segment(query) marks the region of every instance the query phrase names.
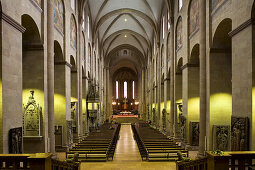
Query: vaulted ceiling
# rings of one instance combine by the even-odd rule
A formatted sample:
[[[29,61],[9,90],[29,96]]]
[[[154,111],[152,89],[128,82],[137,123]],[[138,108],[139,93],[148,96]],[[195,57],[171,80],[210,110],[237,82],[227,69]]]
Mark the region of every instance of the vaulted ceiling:
[[[157,35],[158,25],[160,22],[160,17],[163,6],[165,1],[163,0],[88,0],[88,4],[91,12],[92,21],[93,23],[94,37],[99,38],[100,43],[103,50],[106,55],[110,53],[114,49],[119,46],[124,44],[129,45],[135,47],[144,55],[150,50],[153,42],[153,37]]]
[[[169,0],[81,0],[84,1],[84,6],[87,5],[91,14],[91,18],[93,27],[93,37],[94,41],[99,40],[100,45],[101,55],[105,57],[111,58],[115,56],[108,56],[127,48],[131,53],[135,53],[141,58],[137,60],[140,65],[142,59],[146,63],[146,58],[151,52],[155,37],[159,36],[161,13],[164,6],[169,6],[168,4]],[[109,64],[112,59],[108,59]]]

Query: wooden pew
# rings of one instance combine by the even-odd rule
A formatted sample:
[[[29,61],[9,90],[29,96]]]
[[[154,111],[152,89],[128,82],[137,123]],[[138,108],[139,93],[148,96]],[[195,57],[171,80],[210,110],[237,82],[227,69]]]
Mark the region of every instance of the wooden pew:
[[[119,137],[120,125],[116,126],[114,130],[110,130],[110,124],[106,124],[108,125],[104,125],[100,128],[100,132],[94,132],[86,138],[84,138],[81,142],[77,144],[71,149],[67,152],[66,151],[66,156],[69,158],[73,157],[74,153],[79,153],[79,160],[81,161],[88,162],[92,162],[96,161],[97,162],[104,161],[108,161],[110,157],[112,159],[113,159],[114,153],[116,147],[117,141]]]
[[[153,129],[144,123],[141,123],[141,126],[140,123],[138,128],[134,125],[132,125],[132,129],[134,133],[134,137],[137,143],[142,159],[142,160],[153,161],[173,161],[177,160],[178,156],[177,157],[177,152],[180,151],[184,157],[188,157],[188,151],[183,148],[182,148],[175,143],[172,139],[169,139],[158,131],[154,129]]]

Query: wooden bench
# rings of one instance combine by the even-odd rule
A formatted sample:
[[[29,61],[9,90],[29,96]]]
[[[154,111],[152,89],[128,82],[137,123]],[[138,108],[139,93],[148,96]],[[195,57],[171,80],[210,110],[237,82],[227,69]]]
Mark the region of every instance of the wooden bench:
[[[143,123],[141,123],[143,124],[138,126],[140,127],[134,127],[136,126],[132,125],[132,129],[134,134],[134,137],[137,143],[142,159],[142,160],[153,161],[173,161],[177,160],[178,156],[177,157],[177,153],[179,150],[184,157],[188,157],[188,151],[183,148],[182,148],[175,143],[172,139],[169,139],[158,131],[154,129]]]
[[[109,130],[110,124],[101,127],[100,132],[94,132],[86,138],[84,138],[81,142],[77,144],[71,149],[67,152],[66,151],[66,155],[69,159],[73,157],[75,153],[79,153],[79,158],[77,158],[81,161],[87,162],[102,161],[108,161],[110,157],[113,161],[114,152],[116,147],[117,141],[119,137],[120,125],[116,126],[114,130]]]

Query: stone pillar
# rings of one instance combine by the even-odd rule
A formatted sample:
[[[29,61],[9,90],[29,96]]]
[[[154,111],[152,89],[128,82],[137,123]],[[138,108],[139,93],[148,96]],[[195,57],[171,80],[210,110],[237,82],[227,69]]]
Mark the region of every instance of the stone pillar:
[[[174,109],[175,105],[174,94],[174,75],[175,77],[174,60],[175,56],[174,55],[174,19],[175,18],[171,17],[170,38],[171,47],[170,50],[171,63],[170,64],[170,99],[171,103],[170,110],[170,127],[169,132],[170,130],[170,136],[173,137],[174,137]]]
[[[145,121],[146,119],[144,106],[145,104],[145,67],[143,67],[142,70],[142,81],[141,86],[142,84],[141,93],[141,100],[139,104],[141,104],[142,117]]]
[[[199,8],[200,28],[200,112],[199,131],[200,129],[199,138],[199,152],[198,154],[202,156],[204,153],[206,145],[205,141],[206,133],[206,1],[204,0],[199,0]]]
[[[156,91],[157,101],[156,99],[157,107],[157,128],[161,129],[161,106],[160,108],[161,104],[161,62],[160,45],[158,41],[157,46],[157,58],[158,56],[157,61],[156,70],[157,78],[156,83],[157,87]]]
[[[82,116],[83,118],[82,107],[82,97],[83,99],[82,90],[82,55],[83,55],[81,51],[82,47],[81,49],[80,46],[81,42],[80,41],[81,39],[79,38],[78,41],[79,39],[78,48],[76,49],[80,49],[78,51],[78,55],[77,59],[78,61],[77,65],[78,69],[78,137],[80,138],[83,134],[83,125],[82,120],[83,120]],[[78,26],[79,24],[78,28],[78,32],[80,36],[79,37],[81,37],[82,36],[81,29],[81,25],[79,22]]]
[[[106,97],[107,107],[107,118],[110,119],[110,113],[111,109],[110,105],[112,100],[111,101],[110,92],[110,79],[109,81],[110,77],[109,69],[107,66],[106,71],[106,83],[107,87],[106,85],[107,89]]]
[[[48,97],[48,130],[50,146],[50,152],[54,154],[55,154],[55,137],[54,130],[55,132],[54,121],[54,22],[53,24],[54,18],[54,12],[53,1],[47,1],[47,48],[47,77]]]

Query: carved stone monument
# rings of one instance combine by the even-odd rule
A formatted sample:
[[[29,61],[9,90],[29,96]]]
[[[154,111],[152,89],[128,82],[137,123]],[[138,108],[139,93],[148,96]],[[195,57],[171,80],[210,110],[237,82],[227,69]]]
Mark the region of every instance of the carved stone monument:
[[[156,109],[154,107],[152,110],[153,117],[153,121],[155,125],[156,123]]]
[[[21,154],[22,152],[22,147],[23,149],[22,145],[23,141],[22,143],[22,127],[18,127],[20,128],[14,128],[9,130],[9,153],[12,154]]]
[[[163,130],[166,130],[166,109],[163,109],[162,112],[162,124]]]
[[[78,120],[76,119],[78,119],[77,114],[77,102],[71,102],[71,114],[72,124],[73,132],[76,133],[77,131],[77,124]]]
[[[191,146],[199,146],[199,122],[190,122],[190,135],[191,141],[190,139]]]
[[[213,150],[229,151],[230,149],[230,126],[222,125],[213,125]]]
[[[236,117],[232,116],[231,119],[231,150],[234,151],[245,151],[249,150],[249,121],[248,117]]]
[[[182,115],[179,115],[180,125],[180,135],[182,140],[185,140],[186,138],[186,117]]]
[[[55,146],[58,147],[62,147],[63,145],[63,126],[55,126]]]
[[[150,120],[150,112],[149,105],[147,105],[147,108],[148,120]]]
[[[34,98],[34,91],[30,91],[31,95],[28,100],[27,104],[23,107],[23,120],[24,136],[41,136],[41,129],[42,107],[40,107],[37,103]]]

